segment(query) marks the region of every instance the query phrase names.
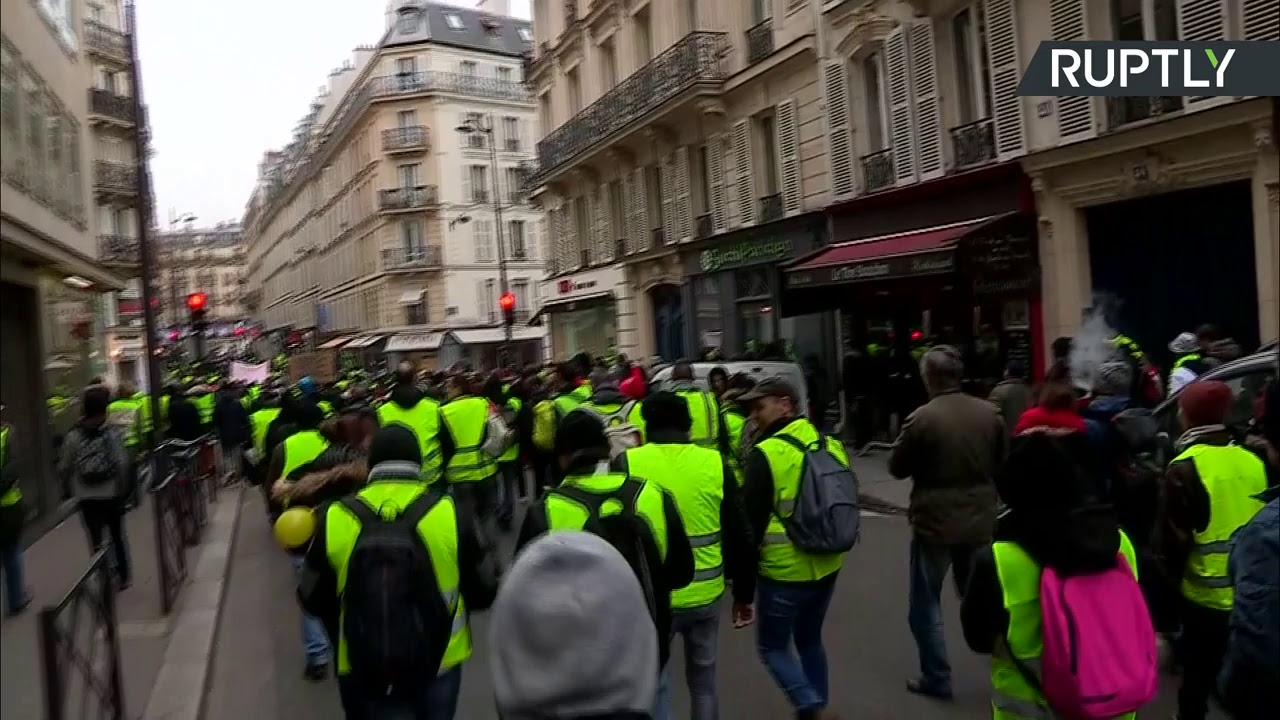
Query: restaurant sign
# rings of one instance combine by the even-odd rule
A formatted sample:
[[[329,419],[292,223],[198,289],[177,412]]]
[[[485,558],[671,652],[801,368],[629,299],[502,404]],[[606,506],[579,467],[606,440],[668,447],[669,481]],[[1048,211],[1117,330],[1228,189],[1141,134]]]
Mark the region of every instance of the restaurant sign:
[[[949,248],[944,250],[874,259],[816,268],[798,268],[785,274],[786,285],[790,288],[801,288],[844,284],[905,277],[930,275],[951,272],[956,269],[955,251]]]
[[[788,258],[793,254],[794,242],[789,239],[744,241],[717,248],[706,249],[699,255],[699,270],[705,274],[749,265],[773,262]]]

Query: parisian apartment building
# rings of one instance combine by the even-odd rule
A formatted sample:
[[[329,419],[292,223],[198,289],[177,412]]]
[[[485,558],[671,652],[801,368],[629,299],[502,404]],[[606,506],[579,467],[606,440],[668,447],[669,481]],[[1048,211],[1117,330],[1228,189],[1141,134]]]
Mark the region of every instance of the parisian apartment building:
[[[523,82],[522,59],[532,46],[531,24],[508,16],[504,4],[468,9],[409,0],[393,0],[386,8],[386,33],[374,44],[356,49],[353,59],[334,71],[285,148],[267,152],[259,166],[259,178],[242,223],[248,259],[246,300],[268,334],[305,340],[310,346],[431,362],[445,356],[491,366],[507,341],[498,302],[504,286],[516,296],[516,322],[510,337],[514,356],[532,361],[542,354],[543,330],[529,326],[543,274],[543,214],[532,205],[524,187],[539,133],[534,102]]]
[[[557,358],[583,351],[675,360],[715,351],[729,357],[768,341],[785,340],[796,357],[816,356],[834,373],[848,350],[872,342],[956,342],[999,364],[1017,355],[1041,370],[1052,339],[1077,332],[1088,313],[1104,304],[1116,314],[1110,320],[1158,354],[1176,334],[1208,321],[1228,324],[1245,346],[1275,338],[1280,259],[1280,196],[1271,98],[1223,97],[1018,97],[1016,87],[1040,42],[1051,40],[1280,40],[1280,14],[1268,0],[533,0],[534,46],[527,76],[542,129],[530,191],[547,216],[547,274],[535,320],[549,327],[550,353]]]
[[[129,74],[134,58],[123,15],[116,0],[26,0],[0,4],[0,161],[4,178],[0,185],[0,337],[3,418],[22,446],[20,474],[26,505],[36,515],[48,515],[61,501],[61,488],[52,475],[54,444],[44,440],[58,437],[78,417],[77,396],[89,379],[108,377],[123,354],[114,337],[118,303],[135,289],[138,272],[137,215],[139,205],[135,147],[139,132],[146,133],[145,118],[138,118]]]
[[[211,325],[243,326],[251,320],[245,302],[247,255],[243,234],[238,220],[217,223],[208,227],[197,227],[193,221],[156,234],[157,269],[153,282],[154,291],[162,310],[158,317],[158,325],[164,328],[175,328],[187,322],[187,297],[195,293],[204,293],[206,316]]]

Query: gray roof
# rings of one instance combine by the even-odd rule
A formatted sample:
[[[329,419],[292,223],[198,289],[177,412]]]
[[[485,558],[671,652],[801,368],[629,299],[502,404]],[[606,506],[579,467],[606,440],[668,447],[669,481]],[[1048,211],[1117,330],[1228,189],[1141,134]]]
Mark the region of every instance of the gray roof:
[[[517,57],[532,48],[532,42],[523,40],[518,29],[523,28],[532,33],[531,23],[517,18],[499,16],[471,8],[462,8],[415,0],[406,0],[399,5],[394,25],[383,39],[383,47],[430,42],[489,53]],[[420,14],[413,32],[402,32],[399,12],[414,7]],[[450,14],[461,20],[462,29],[454,29],[447,24]],[[484,23],[497,24],[491,31]]]

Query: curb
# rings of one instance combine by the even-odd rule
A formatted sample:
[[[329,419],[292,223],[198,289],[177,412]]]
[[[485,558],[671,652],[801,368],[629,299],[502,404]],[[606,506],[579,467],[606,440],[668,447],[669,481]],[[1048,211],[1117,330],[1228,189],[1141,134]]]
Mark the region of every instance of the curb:
[[[209,534],[201,546],[187,586],[183,590],[180,608],[173,618],[171,636],[142,720],[198,720],[201,714],[213,664],[214,648],[223,608],[232,555],[237,537],[244,491],[242,486],[233,494],[224,490],[226,500],[219,503],[208,529]]]
[[[859,493],[859,504],[862,509],[889,515],[907,515],[907,508],[903,505],[868,494]]]

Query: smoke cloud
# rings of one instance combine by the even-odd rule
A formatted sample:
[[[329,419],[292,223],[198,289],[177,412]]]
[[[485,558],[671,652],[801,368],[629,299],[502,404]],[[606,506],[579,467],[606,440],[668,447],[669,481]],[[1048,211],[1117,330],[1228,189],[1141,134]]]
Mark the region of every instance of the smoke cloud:
[[[1098,367],[1104,363],[1115,360],[1117,353],[1112,341],[1118,333],[1109,320],[1115,313],[1117,300],[1104,296],[1094,296],[1093,306],[1084,312],[1081,328],[1073,338],[1072,350],[1068,360],[1073,383],[1078,387],[1087,390],[1091,390]]]

